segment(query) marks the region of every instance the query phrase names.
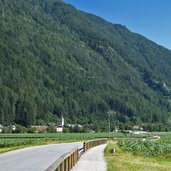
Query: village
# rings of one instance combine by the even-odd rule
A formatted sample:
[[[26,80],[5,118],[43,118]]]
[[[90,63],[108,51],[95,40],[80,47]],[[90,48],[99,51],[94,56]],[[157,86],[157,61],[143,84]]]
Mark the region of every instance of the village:
[[[32,125],[28,128],[26,128],[20,125],[17,125],[13,124],[9,126],[2,126],[4,125],[0,124],[0,133],[47,133],[67,133],[71,132],[80,133],[90,132],[88,133],[103,132],[101,131],[96,131],[94,128],[93,124],[86,125],[76,124],[65,124],[65,121],[63,116],[62,115],[58,123],[49,123],[46,125]],[[144,131],[144,127],[141,125],[135,125],[131,127],[128,128],[130,129],[120,129],[119,126],[113,126],[110,131],[112,134],[112,132],[119,133],[130,134],[149,135],[149,131]],[[110,130],[108,130],[104,132],[108,132]]]
[[[9,126],[2,126],[4,125],[0,124],[0,133],[22,133],[26,132],[31,133],[38,133],[51,132],[62,133],[64,129],[64,119],[63,115],[57,124],[53,123],[49,123],[48,125],[31,125],[30,128],[29,127],[27,131],[23,130],[26,128],[20,125],[17,125],[13,124]]]

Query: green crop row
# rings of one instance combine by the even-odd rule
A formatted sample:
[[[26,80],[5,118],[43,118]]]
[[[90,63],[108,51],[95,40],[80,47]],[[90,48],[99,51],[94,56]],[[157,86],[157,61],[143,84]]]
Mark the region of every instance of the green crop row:
[[[60,133],[44,133],[40,134],[0,134],[0,148],[18,146],[25,145],[40,144],[44,142],[45,143],[49,141],[54,142],[56,141],[61,142],[78,141],[82,141],[94,139],[107,138],[109,137],[109,134],[107,133]],[[129,135],[125,136],[124,134],[120,133],[110,133],[110,137],[111,139],[114,138],[138,138],[142,136],[134,135]]]
[[[42,141],[39,140],[41,139],[10,139],[6,138],[4,139],[0,139],[0,148],[9,147],[19,146],[30,145],[35,144]]]
[[[169,138],[166,139],[168,140],[156,141],[142,141],[138,140],[134,141],[133,140],[121,141],[118,142],[119,147],[124,150],[127,151],[133,152],[135,154],[144,154],[146,156],[159,156],[164,155],[171,154],[171,139]]]
[[[67,139],[86,139],[103,138],[108,138],[109,136],[109,134],[107,133],[41,133],[37,134],[0,134],[0,139],[3,138],[50,138]],[[145,136],[139,135],[130,134],[126,135],[122,133],[110,133],[110,138],[141,138]]]

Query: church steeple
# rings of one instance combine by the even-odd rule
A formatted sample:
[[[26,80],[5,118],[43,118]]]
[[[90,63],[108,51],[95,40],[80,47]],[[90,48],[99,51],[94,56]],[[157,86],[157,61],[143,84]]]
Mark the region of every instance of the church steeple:
[[[64,118],[62,113],[61,116],[61,117],[57,125],[61,127],[65,126],[64,125]]]
[[[63,128],[64,124],[64,118],[62,113],[61,118],[61,125]]]

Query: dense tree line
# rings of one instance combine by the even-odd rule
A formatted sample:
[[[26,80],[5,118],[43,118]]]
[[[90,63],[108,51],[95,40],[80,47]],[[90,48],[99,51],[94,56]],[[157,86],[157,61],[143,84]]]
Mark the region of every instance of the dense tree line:
[[[114,111],[111,117],[113,124],[126,123],[132,123],[136,124],[145,123],[167,123],[170,115],[171,107],[170,101],[171,69],[171,52],[163,47],[159,46],[140,35],[131,32],[124,26],[109,23],[99,17],[81,12],[59,0],[1,0],[0,11],[0,74],[0,123],[5,124],[17,123],[26,126],[34,124],[45,124],[51,122],[57,122],[59,118],[63,113],[67,123],[94,124],[97,130],[104,127],[108,120],[108,111]],[[166,86],[162,85],[165,81]]]

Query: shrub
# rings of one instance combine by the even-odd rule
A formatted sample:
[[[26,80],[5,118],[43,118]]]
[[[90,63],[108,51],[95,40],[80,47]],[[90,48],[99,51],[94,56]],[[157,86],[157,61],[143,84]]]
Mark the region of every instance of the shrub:
[[[49,133],[55,133],[56,131],[56,130],[53,126],[50,126],[45,130]]]

